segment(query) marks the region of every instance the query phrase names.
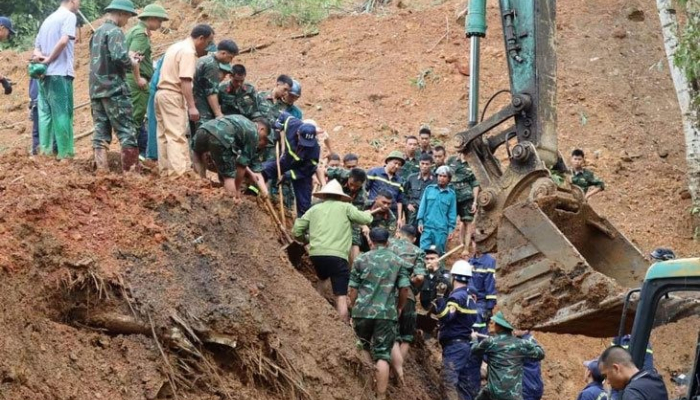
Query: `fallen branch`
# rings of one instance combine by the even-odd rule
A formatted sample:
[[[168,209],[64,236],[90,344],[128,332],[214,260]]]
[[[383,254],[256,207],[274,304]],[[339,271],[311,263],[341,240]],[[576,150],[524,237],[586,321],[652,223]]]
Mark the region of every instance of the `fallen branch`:
[[[169,371],[168,377],[175,399],[178,399],[177,389],[174,381],[175,373],[161,346],[156,333],[154,325],[151,318],[150,314],[148,314],[148,318],[153,338],[156,343],[158,349]]]
[[[446,31],[444,35],[440,37],[440,39],[428,50],[426,51],[429,53],[433,51],[444,39],[449,37],[450,30],[449,27],[449,20],[447,16],[446,17]]]
[[[239,51],[239,54],[250,53],[266,48],[274,44],[274,40],[270,42],[265,43],[258,45],[254,45],[248,48]]]
[[[296,35],[290,37],[290,39],[297,39],[313,37],[319,35],[320,31],[316,30],[314,30],[314,31],[306,33],[304,33]]]
[[[268,6],[268,7],[258,10],[254,11],[250,16],[251,17],[255,16],[273,8],[275,6]]]
[[[79,140],[89,136],[93,134],[95,130],[93,127],[90,131],[86,132],[74,137],[74,141],[78,141]]]

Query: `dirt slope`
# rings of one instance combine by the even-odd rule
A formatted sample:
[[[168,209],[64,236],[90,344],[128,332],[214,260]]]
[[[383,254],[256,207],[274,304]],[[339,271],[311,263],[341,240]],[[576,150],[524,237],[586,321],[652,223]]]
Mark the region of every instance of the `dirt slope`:
[[[319,399],[364,398],[372,369],[357,359],[351,331],[336,320],[331,309],[278,254],[273,229],[252,202],[235,209],[218,192],[194,182],[163,182],[150,177],[92,176],[86,161],[90,156],[89,138],[78,141],[78,161],[71,166],[43,160],[27,160],[22,153],[31,143],[26,115],[26,74],[22,55],[4,51],[0,56],[3,71],[17,83],[15,94],[0,98],[0,127],[18,123],[0,133],[0,208],[1,304],[0,399],[74,398],[154,398],[167,395],[169,370],[152,336],[155,329],[169,361],[192,390],[180,389],[192,399],[218,398],[228,392],[238,399],[304,398],[300,386]],[[422,123],[429,123],[445,142],[466,126],[466,78],[456,70],[467,65],[468,45],[452,16],[463,2],[414,0],[380,10],[377,15],[349,15],[334,17],[321,24],[318,37],[292,40],[301,27],[276,27],[265,14],[248,19],[249,10],[225,11],[206,2],[200,10],[172,0],[165,3],[173,17],[171,34],[155,34],[154,41],[162,47],[185,36],[195,21],[213,23],[219,38],[232,37],[242,47],[271,43],[266,49],[237,57],[249,69],[249,80],[262,90],[270,89],[277,74],[286,71],[305,85],[301,105],[307,115],[327,127],[338,152],[358,151],[365,166],[376,165]],[[558,9],[559,132],[562,153],[582,146],[594,168],[607,182],[607,190],[592,203],[646,252],[659,245],[672,246],[685,256],[696,254],[698,248],[686,235],[688,201],[679,195],[685,185],[682,135],[675,97],[665,61],[654,4],[649,1],[559,0]],[[580,387],[580,361],[593,357],[607,342],[578,336],[538,334],[549,355],[544,363],[548,399],[574,396]],[[488,3],[490,32],[483,45],[482,105],[496,91],[508,86],[495,0]],[[173,333],[173,311],[188,327],[203,326],[236,342],[237,350],[211,344],[196,347],[203,357],[187,353]],[[396,399],[430,399],[435,392],[425,379],[436,372],[421,353],[409,368],[410,385],[397,393]],[[677,361],[685,349],[665,341],[672,327],[653,341],[663,373],[682,368]],[[87,35],[77,47],[76,105],[87,101]],[[126,326],[140,334],[112,335],[85,326],[103,324],[115,315],[134,317]],[[81,108],[75,115],[76,135],[91,130],[90,108]],[[292,378],[271,378],[272,362]],[[429,69],[423,91],[411,82]],[[225,383],[219,380],[202,358],[219,367]],[[690,320],[677,331],[697,331],[697,320]],[[182,373],[181,359],[192,372]]]

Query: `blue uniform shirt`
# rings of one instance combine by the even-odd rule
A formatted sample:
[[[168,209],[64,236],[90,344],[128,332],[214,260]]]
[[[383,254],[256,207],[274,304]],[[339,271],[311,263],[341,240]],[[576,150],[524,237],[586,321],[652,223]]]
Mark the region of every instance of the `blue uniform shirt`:
[[[468,261],[473,267],[473,274],[470,280],[470,287],[475,294],[479,303],[484,302],[486,309],[493,310],[497,303],[497,296],[495,276],[496,268],[496,259],[489,254],[483,254],[478,257],[473,257]]]
[[[576,400],[608,400],[608,396],[603,387],[602,383],[594,382],[590,382],[579,394]]]
[[[440,188],[437,184],[433,184],[426,187],[421,199],[417,217],[417,222],[419,226],[424,226],[425,229],[436,231],[443,231],[450,232],[455,229],[457,220],[457,203],[455,191],[450,187]]]
[[[472,325],[475,323],[477,314],[476,305],[470,295],[467,287],[461,287],[452,291],[447,299],[441,298],[437,298],[435,311],[439,320],[439,341],[442,343],[453,340],[459,339],[469,341],[472,330]]]
[[[544,386],[541,371],[541,361],[530,359],[525,359],[523,366],[523,375],[522,388],[523,400],[539,400],[543,396]],[[529,333],[522,336],[522,339],[537,343],[534,337]]]
[[[373,168],[367,171],[366,192],[367,190],[369,204],[373,203],[377,195],[380,191],[385,190],[392,194],[393,198],[393,202],[391,207],[392,211],[396,212],[398,203],[403,203],[403,181],[397,173],[390,179],[383,166]]]

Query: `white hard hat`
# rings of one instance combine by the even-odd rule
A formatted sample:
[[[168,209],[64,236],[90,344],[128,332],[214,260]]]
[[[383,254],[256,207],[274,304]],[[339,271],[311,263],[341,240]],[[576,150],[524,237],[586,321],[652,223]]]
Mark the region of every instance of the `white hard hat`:
[[[457,260],[453,265],[451,270],[451,274],[455,279],[459,280],[458,277],[465,277],[469,278],[472,277],[472,273],[473,267],[470,263],[464,260]]]

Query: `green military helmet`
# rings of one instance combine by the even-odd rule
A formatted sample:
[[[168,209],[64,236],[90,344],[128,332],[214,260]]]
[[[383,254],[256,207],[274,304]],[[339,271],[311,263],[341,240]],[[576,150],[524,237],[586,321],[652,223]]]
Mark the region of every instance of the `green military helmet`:
[[[494,315],[491,319],[494,323],[511,331],[515,329],[505,318],[502,312],[500,311]]]
[[[105,12],[116,11],[121,11],[129,13],[136,17],[137,14],[133,2],[130,0],[112,0],[112,2],[105,8]]]
[[[145,6],[142,12],[138,16],[139,19],[152,18],[158,18],[164,21],[168,21],[169,19],[166,10],[161,5],[155,4],[150,4]]]
[[[46,64],[40,63],[30,63],[28,68],[28,72],[29,76],[33,79],[38,79],[45,75],[47,71],[47,67]]]
[[[231,65],[227,63],[223,63],[219,62],[218,65],[219,69],[227,73],[231,73],[232,72]]]
[[[398,160],[401,162],[401,166],[405,164],[405,160],[404,156],[402,152],[397,150],[391,151],[385,160],[385,164],[389,162],[391,160]]]

